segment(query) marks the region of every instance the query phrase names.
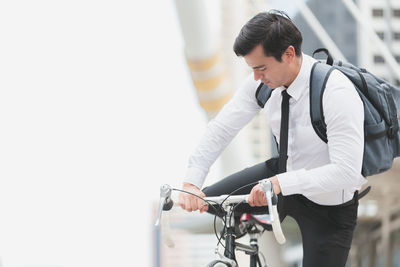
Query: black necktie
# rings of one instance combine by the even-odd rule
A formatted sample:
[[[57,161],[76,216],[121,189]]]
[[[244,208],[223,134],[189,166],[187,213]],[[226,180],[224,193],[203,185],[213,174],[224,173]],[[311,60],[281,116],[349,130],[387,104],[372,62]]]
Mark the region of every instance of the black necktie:
[[[281,115],[280,137],[279,152],[279,173],[287,172],[286,171],[286,166],[288,155],[287,157],[288,145],[288,135],[289,113],[289,100],[290,96],[287,92],[287,90],[283,90],[282,93]]]

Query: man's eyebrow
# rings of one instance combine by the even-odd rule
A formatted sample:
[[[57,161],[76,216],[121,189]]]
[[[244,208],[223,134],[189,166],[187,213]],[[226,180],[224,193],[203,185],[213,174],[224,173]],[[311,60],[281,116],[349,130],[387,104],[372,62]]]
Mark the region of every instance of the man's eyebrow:
[[[252,68],[254,69],[259,69],[265,67],[265,65],[260,65],[258,66]]]

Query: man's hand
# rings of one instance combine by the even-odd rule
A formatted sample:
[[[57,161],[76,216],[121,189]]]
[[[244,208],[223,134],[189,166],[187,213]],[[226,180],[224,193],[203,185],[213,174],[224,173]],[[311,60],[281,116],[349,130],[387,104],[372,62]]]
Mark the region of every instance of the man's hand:
[[[201,213],[208,210],[208,206],[204,201],[199,198],[192,195],[184,192],[180,192],[179,197],[179,204],[181,207],[183,209],[190,212],[193,211],[200,210]],[[190,192],[203,198],[205,195],[198,187],[192,184],[188,183],[184,183],[182,187],[182,191],[183,190]]]
[[[266,206],[267,204],[264,191],[262,189],[260,184],[258,184],[252,188],[248,201],[248,204],[253,207],[254,206]],[[273,177],[269,179],[272,183],[274,191],[277,196],[281,191],[281,189],[278,180],[276,176]]]

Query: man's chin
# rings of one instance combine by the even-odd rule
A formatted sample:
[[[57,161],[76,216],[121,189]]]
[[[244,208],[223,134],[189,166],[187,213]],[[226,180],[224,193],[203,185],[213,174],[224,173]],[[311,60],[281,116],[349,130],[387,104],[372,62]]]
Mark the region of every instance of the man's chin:
[[[269,88],[274,89],[277,87],[275,86],[270,82],[262,82],[269,87]]]
[[[274,89],[278,87],[276,86],[274,86],[274,85],[270,83],[266,83],[266,84],[269,88]]]

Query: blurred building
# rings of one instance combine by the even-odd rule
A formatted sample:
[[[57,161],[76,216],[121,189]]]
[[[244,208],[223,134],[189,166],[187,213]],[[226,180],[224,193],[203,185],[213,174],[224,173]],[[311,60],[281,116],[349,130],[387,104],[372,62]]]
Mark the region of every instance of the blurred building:
[[[400,1],[396,0],[359,0],[358,4],[364,18],[369,21],[380,38],[385,44],[393,55],[398,63],[400,63]],[[374,73],[382,78],[395,84],[400,85],[400,78],[395,76],[390,67],[386,63],[381,51],[376,46],[372,45],[370,40],[367,35],[363,31],[359,31],[359,46],[359,64],[370,70],[373,70]]]
[[[343,4],[342,0],[330,0],[328,5],[325,1],[311,0],[307,1],[307,5],[324,29],[335,43],[342,53],[351,64],[358,64],[358,50],[357,46],[358,42],[358,31],[356,21],[347,9]],[[311,56],[316,49],[326,47],[317,35],[311,28],[304,18],[303,15],[298,13],[298,14],[294,16],[293,20],[303,35],[303,43],[302,48],[305,53]]]

